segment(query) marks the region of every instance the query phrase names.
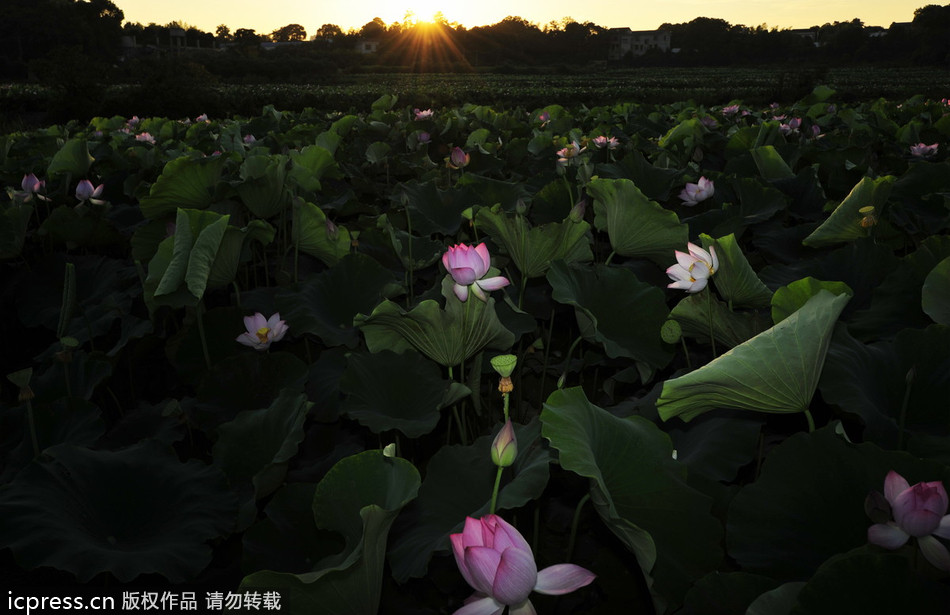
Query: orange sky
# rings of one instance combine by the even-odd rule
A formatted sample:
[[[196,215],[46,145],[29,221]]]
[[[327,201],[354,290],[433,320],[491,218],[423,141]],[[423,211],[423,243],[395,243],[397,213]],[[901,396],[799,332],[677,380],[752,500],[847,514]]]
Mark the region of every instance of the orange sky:
[[[893,22],[911,21],[915,9],[928,4],[925,0],[848,0],[833,2],[822,0],[785,0],[781,2],[757,0],[655,0],[648,2],[618,4],[615,0],[592,0],[580,3],[569,0],[523,0],[516,4],[499,0],[447,3],[434,0],[354,0],[350,2],[331,2],[320,0],[112,0],[124,13],[127,22],[167,24],[172,21],[180,21],[212,33],[220,23],[232,29],[249,28],[263,34],[292,23],[303,25],[310,37],[321,24],[333,23],[346,29],[357,28],[377,17],[388,23],[402,21],[409,11],[425,19],[440,9],[448,20],[469,27],[493,24],[512,14],[541,26],[568,17],[580,22],[590,21],[605,27],[629,27],[635,30],[655,29],[663,23],[683,23],[699,16],[721,18],[733,24],[756,26],[764,23],[770,27],[799,28],[859,18],[867,25],[889,26]]]

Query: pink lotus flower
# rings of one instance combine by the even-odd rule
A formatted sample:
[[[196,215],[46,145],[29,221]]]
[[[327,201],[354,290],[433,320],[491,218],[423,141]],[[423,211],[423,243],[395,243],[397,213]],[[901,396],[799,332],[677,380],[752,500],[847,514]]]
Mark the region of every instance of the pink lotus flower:
[[[94,204],[100,205],[105,202],[98,198],[102,194],[104,187],[103,183],[93,188],[91,181],[85,179],[78,182],[75,192],[75,196],[80,202],[89,201]]]
[[[236,341],[257,350],[267,350],[272,342],[280,341],[285,335],[289,328],[284,321],[280,319],[279,313],[274,314],[267,320],[261,313],[257,312],[253,316],[243,317],[246,331],[237,337]]]
[[[948,495],[941,481],[916,483],[913,487],[901,475],[894,471],[890,471],[884,481],[884,496],[891,509],[894,520],[883,523],[877,523],[868,528],[868,541],[873,544],[893,550],[905,545],[911,536],[915,537],[925,558],[938,569],[950,572],[950,553],[945,545],[933,536],[950,539],[950,517],[947,513],[948,509]]]
[[[713,129],[719,126],[718,121],[714,118],[710,116],[705,116],[700,119],[700,122],[708,129]]]
[[[427,132],[423,131],[418,134],[417,139],[420,144],[428,144],[431,140],[431,135]]]
[[[738,112],[740,107],[737,103],[733,105],[729,105],[722,108],[722,114],[725,116],[730,116],[734,115]]]
[[[919,143],[910,147],[910,154],[916,157],[927,158],[936,155],[939,145],[936,143],[929,145],[923,143]]]
[[[155,144],[155,138],[147,132],[143,132],[135,136],[135,141],[146,142],[151,144]]]
[[[470,155],[459,147],[455,147],[451,152],[449,157],[446,162],[446,164],[449,168],[456,169],[461,169],[468,165],[470,161]]]
[[[489,252],[485,244],[481,243],[476,247],[460,244],[451,247],[443,254],[442,261],[444,266],[455,282],[453,291],[458,299],[463,302],[467,301],[470,288],[480,300],[487,301],[486,291],[492,291],[500,289],[510,284],[509,280],[502,276],[484,277],[489,271],[491,265]]]
[[[564,166],[568,165],[582,153],[586,151],[586,147],[582,147],[578,141],[574,141],[555,153],[559,157],[557,161],[559,165]]]
[[[25,203],[31,201],[34,196],[40,200],[47,201],[51,200],[41,194],[45,187],[45,181],[39,179],[32,173],[24,176],[21,182],[21,187],[22,191],[14,194],[21,199]]]
[[[537,116],[537,120],[542,128],[551,120],[550,115],[547,111],[543,111]]]
[[[256,137],[252,134],[248,134],[243,137],[243,142],[248,145],[253,144],[257,141]]]
[[[202,114],[195,118],[195,122],[198,123],[209,123],[210,121],[207,114],[205,113],[206,114]]]
[[[605,147],[611,150],[616,149],[619,145],[619,141],[614,137],[607,138],[607,137],[602,135],[600,136],[594,137],[592,141],[598,149],[604,149]]]
[[[703,176],[699,179],[697,183],[687,183],[679,195],[679,198],[683,200],[683,204],[689,206],[693,206],[711,197],[714,193],[714,183]]]
[[[530,547],[519,531],[495,514],[490,514],[479,520],[467,516],[463,532],[450,536],[456,561],[462,575],[475,592],[454,615],[499,615],[509,606],[508,615],[534,615],[536,612],[528,597],[532,591],[550,595],[563,595],[590,584],[597,576],[582,567],[571,564],[557,564],[539,571]]]
[[[434,113],[432,109],[421,110],[417,108],[414,111],[414,118],[416,121],[420,121],[429,119],[433,117]]]
[[[779,128],[780,132],[784,135],[792,134],[798,132],[801,125],[801,118],[791,118],[788,122],[784,122],[780,124]]]
[[[681,289],[691,293],[696,293],[705,288],[708,282],[708,278],[714,274],[718,268],[719,264],[713,245],[708,252],[702,248],[692,243],[688,243],[688,253],[675,251],[677,263],[666,270],[667,275],[674,281],[668,285],[668,288]]]

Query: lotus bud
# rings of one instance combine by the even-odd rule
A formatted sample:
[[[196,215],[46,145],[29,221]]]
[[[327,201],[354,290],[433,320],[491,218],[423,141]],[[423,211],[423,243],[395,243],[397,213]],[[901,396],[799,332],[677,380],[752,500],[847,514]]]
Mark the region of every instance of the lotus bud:
[[[586,209],[586,201],[581,200],[572,207],[568,216],[571,221],[575,223],[579,223],[583,221],[585,215]]]
[[[499,467],[508,467],[512,465],[517,455],[517,442],[511,421],[509,419],[496,436],[492,444],[491,451],[491,457],[494,464]]]

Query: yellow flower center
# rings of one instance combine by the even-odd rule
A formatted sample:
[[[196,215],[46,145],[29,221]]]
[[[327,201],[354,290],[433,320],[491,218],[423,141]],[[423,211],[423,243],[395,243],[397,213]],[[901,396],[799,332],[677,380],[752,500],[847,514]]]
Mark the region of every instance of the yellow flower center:
[[[270,332],[270,328],[265,326],[259,329],[256,333],[258,338],[261,343],[266,343],[268,340],[268,333]]]

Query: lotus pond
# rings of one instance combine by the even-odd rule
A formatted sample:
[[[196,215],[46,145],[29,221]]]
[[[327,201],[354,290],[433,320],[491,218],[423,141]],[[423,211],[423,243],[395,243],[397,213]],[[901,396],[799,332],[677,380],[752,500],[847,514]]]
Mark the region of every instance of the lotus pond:
[[[278,592],[289,613],[656,614],[943,613],[950,602],[950,233],[950,107],[947,100],[842,102],[821,86],[802,100],[773,106],[672,104],[500,109],[475,104],[416,110],[387,95],[357,113],[264,110],[251,117],[102,118],[0,137],[0,287],[3,384],[0,388],[0,544],[8,589],[82,587],[114,592],[139,587]]]

